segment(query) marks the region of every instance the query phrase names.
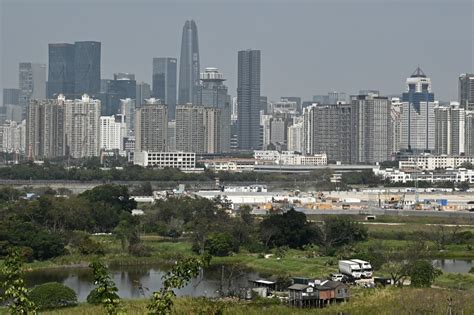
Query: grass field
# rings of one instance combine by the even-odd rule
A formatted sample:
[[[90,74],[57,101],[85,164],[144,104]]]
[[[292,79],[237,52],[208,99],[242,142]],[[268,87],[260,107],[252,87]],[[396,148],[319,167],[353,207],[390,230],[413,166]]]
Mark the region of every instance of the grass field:
[[[355,290],[349,302],[338,304],[334,304],[323,309],[300,309],[290,308],[284,305],[275,305],[259,302],[213,301],[200,298],[176,298],[172,314],[217,314],[218,310],[222,314],[250,315],[265,314],[277,315],[282,314],[335,314],[446,314],[448,307],[447,299],[452,297],[452,314],[474,314],[474,301],[470,292],[435,289],[391,288],[382,289]],[[83,315],[104,314],[102,307],[82,304],[76,307],[42,313],[52,315]],[[126,314],[145,314],[148,301],[144,300],[124,301],[123,306]]]

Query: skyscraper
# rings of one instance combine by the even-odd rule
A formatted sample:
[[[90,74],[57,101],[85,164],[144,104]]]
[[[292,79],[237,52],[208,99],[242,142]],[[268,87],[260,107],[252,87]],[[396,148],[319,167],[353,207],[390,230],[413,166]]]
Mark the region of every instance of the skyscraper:
[[[225,80],[222,74],[218,70],[217,68],[206,68],[204,73],[201,73],[201,85],[199,88],[198,99],[198,104],[205,106],[217,108],[220,110],[220,152],[230,152],[231,127],[232,122],[231,119],[231,111],[232,111],[230,98],[227,87],[224,83]]]
[[[75,48],[74,44],[62,43],[48,44],[49,51],[48,54],[49,55],[48,70],[47,96],[50,100],[56,98],[61,94],[62,94],[69,98],[74,96],[75,75],[74,74],[74,60]]]
[[[197,89],[199,85],[200,68],[199,57],[198,36],[196,23],[192,20],[188,20],[183,27],[180,62],[179,83],[178,100],[179,104],[196,103],[197,95]]]
[[[352,138],[351,105],[347,104],[314,105],[304,108],[303,114],[304,118],[303,127],[303,138],[304,144],[302,148],[305,154],[311,154],[326,153],[328,160],[339,161],[345,164],[351,163],[351,142]]]
[[[94,41],[81,41],[79,42],[75,42],[74,47],[74,73],[75,89],[74,87],[75,96],[77,97],[83,94],[87,94],[91,96],[96,97],[100,91],[100,84],[101,74],[100,70],[101,66],[101,43]]]
[[[463,108],[470,111],[474,110],[474,74],[461,74],[459,77],[459,101],[461,108]]]
[[[103,106],[102,111],[104,115],[114,115],[118,113],[120,108],[120,100],[128,98],[132,99],[136,99],[136,82],[133,76],[129,74],[126,76],[120,73],[116,73],[113,80],[110,80],[107,89],[105,96],[102,101],[106,103]]]
[[[392,141],[391,124],[391,103],[387,97],[382,97],[377,94],[371,94],[367,95],[361,95],[351,96],[352,143],[352,163],[372,163],[388,161],[392,150],[391,139]]]
[[[144,82],[139,82],[141,83],[137,83],[136,88],[136,107],[140,107],[141,105],[145,103],[145,99],[150,99],[151,97],[151,89],[149,84]]]
[[[3,91],[3,101],[2,106],[4,106],[10,104],[15,105],[19,105],[20,93],[20,89],[12,88],[4,88]]]
[[[257,150],[261,148],[260,137],[260,69],[261,55],[260,50],[243,50],[238,52],[238,84],[237,91],[238,113],[238,145],[241,150]]]
[[[25,111],[26,116],[26,108],[29,103],[30,99],[44,100],[46,97],[46,65],[44,64],[25,62],[19,63],[19,85],[20,93],[19,104]]]
[[[434,109],[435,113],[435,153],[441,155],[446,154],[459,155],[465,153],[465,122],[466,114],[464,108],[461,109],[458,102],[451,102],[450,106],[439,106]]]
[[[65,123],[66,145],[67,154],[74,158],[79,158],[99,156],[100,142],[100,124],[101,104],[100,100],[93,99],[85,93],[80,99],[68,100],[63,100],[65,108]]]
[[[153,97],[160,99],[165,103],[168,107],[169,120],[173,120],[175,116],[175,112],[177,92],[177,59],[168,57],[161,57],[159,58],[153,58],[153,75],[152,79]]]
[[[418,67],[412,75],[406,80],[407,90],[402,96],[401,132],[401,138],[400,149],[415,153],[428,152],[433,151],[435,147],[435,142],[434,131],[435,133],[434,109],[437,104],[434,100],[434,94],[431,90],[431,80],[424,74],[422,70]]]
[[[220,112],[219,108],[189,105],[178,105],[176,108],[176,150],[179,151],[201,153],[219,153],[220,151],[219,131],[220,119]]]
[[[167,145],[168,119],[167,106],[163,104],[157,99],[152,98],[145,101],[145,104],[143,105],[137,110],[135,120],[135,137],[136,135],[135,151],[163,152],[168,150]]]
[[[26,144],[26,152],[30,159],[38,159],[59,157],[65,155],[65,127],[64,123],[65,117],[64,98],[58,96],[58,99],[39,100],[31,99],[27,107]]]

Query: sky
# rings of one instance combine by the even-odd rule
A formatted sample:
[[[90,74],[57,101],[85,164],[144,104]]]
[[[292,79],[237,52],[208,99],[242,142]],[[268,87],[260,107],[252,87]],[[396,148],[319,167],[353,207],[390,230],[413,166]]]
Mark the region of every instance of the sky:
[[[405,90],[405,80],[419,65],[432,80],[435,97],[442,101],[457,100],[459,73],[474,72],[474,7],[473,0],[293,0],[201,0],[177,0],[171,1],[145,0],[0,0],[1,36],[1,87],[18,87],[18,62],[48,62],[48,43],[93,40],[102,41],[101,78],[111,78],[116,71],[134,73],[138,81],[151,82],[152,58],[166,56],[179,58],[182,27],[187,19],[195,19],[198,29],[201,71],[206,67],[217,67],[224,74],[231,95],[236,96],[237,68],[237,51],[245,49],[260,49],[262,54],[261,77],[261,94],[268,96],[270,100],[278,100],[280,96],[298,96],[310,101],[313,95],[336,91],[355,94],[360,90],[375,89],[386,95],[399,94]]]

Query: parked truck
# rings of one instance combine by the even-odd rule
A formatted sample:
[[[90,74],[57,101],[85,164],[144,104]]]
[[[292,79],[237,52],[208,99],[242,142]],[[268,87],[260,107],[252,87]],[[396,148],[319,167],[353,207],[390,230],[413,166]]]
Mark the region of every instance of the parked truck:
[[[370,263],[366,261],[358,259],[351,259],[351,261],[358,264],[361,269],[361,277],[366,278],[371,278],[372,276],[372,271],[373,271],[372,267]]]
[[[338,266],[339,268],[339,272],[345,275],[356,279],[360,279],[361,277],[361,267],[356,263],[352,261],[348,260],[340,260]]]

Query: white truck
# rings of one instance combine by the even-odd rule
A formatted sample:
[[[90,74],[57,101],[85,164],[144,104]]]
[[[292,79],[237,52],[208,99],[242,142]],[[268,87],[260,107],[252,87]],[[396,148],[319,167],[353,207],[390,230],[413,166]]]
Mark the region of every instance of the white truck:
[[[345,275],[352,277],[356,279],[360,279],[361,277],[361,269],[359,265],[359,264],[349,260],[340,260],[338,265],[339,269],[339,272]]]
[[[361,269],[361,276],[364,278],[372,278],[372,272],[373,270],[371,265],[370,262],[358,259],[351,259],[351,261],[358,264]]]

